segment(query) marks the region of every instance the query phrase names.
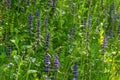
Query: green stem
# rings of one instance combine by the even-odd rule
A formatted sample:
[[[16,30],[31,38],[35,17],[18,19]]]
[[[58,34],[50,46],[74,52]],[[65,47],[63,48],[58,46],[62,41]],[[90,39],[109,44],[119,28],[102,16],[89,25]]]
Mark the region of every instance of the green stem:
[[[30,80],[27,78],[29,77],[29,73],[27,72],[26,80]],[[28,70],[30,70],[31,64],[31,60],[28,68]]]
[[[18,69],[16,77],[16,80],[18,80],[19,75],[21,67],[21,60],[18,66]]]

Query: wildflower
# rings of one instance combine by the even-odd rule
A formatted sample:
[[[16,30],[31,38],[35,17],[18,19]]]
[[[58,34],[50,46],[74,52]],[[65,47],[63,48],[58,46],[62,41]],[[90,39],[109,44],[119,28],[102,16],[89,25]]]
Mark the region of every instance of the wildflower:
[[[74,24],[73,34],[74,33],[75,35],[76,29],[76,24]]]
[[[37,32],[37,37],[39,40],[40,30],[40,20],[38,20],[37,25],[36,34]]]
[[[112,10],[114,10],[115,4],[113,1],[111,8],[112,6]]]
[[[47,33],[46,38],[45,50],[48,51],[49,43],[50,34],[48,34]]]
[[[59,69],[59,58],[57,54],[54,58],[55,59],[54,62],[55,67],[56,71]]]
[[[90,13],[88,20],[88,26],[91,26],[91,19],[92,15]]]
[[[11,6],[11,0],[7,0],[8,2],[8,7],[10,10]]]
[[[103,50],[103,54],[102,52],[103,56],[105,52],[107,47],[107,37],[104,37],[102,46]]]
[[[107,37],[104,37],[103,44],[103,48],[107,48]]]
[[[48,20],[49,19],[45,18],[45,30],[47,33],[48,29]]]
[[[36,37],[37,39],[36,44],[38,47],[40,40],[40,10],[37,10],[36,13],[37,19],[38,17],[37,23],[36,34],[37,34]]]
[[[76,80],[78,79],[74,77],[72,80]]]
[[[12,46],[8,45],[7,50],[7,51],[8,54],[9,56],[12,51],[11,47]]]
[[[45,67],[45,71],[47,74],[50,70],[50,57],[51,57],[49,53],[46,53],[45,56],[45,61],[44,59]]]
[[[72,25],[74,26],[73,29],[70,30],[70,41],[73,37],[74,39],[74,37],[76,30],[76,24]]]
[[[73,35],[73,30],[71,28],[70,33],[70,41],[72,39]]]
[[[38,20],[37,25],[39,28],[40,24],[40,20]]]
[[[15,65],[13,63],[9,63],[8,66],[8,68],[10,68]]]
[[[73,76],[74,74],[73,80],[77,80],[78,74],[78,67],[77,62],[75,62],[73,68]]]
[[[86,27],[86,18],[84,16],[83,21],[83,27]]]
[[[31,32],[33,19],[32,13],[30,13],[28,17],[29,21],[29,34]]]
[[[52,8],[54,11],[55,8],[56,0],[52,0]]]
[[[30,25],[32,23],[33,17],[31,12],[28,17]]]
[[[36,42],[34,48],[34,50],[37,48],[40,43],[40,21],[39,19],[37,23],[36,34]]]
[[[109,34],[112,39],[113,36],[113,30],[109,30]]]
[[[36,12],[36,16],[39,17],[40,15],[40,10],[37,10]]]
[[[38,20],[37,25],[36,34],[37,32],[37,38],[36,36],[37,40],[37,45],[39,45],[40,39],[40,20]]]

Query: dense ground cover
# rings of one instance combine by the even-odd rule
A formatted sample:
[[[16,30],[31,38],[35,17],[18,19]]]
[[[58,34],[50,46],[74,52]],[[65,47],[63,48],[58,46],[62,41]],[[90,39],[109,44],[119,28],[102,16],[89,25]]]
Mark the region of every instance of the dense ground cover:
[[[1,0],[0,3],[0,80],[120,80],[120,4],[120,0]]]

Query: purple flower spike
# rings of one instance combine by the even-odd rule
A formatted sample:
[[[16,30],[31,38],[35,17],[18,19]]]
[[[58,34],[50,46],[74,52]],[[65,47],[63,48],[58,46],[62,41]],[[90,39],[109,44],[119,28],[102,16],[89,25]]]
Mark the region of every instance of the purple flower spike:
[[[55,8],[56,0],[52,0],[52,8],[54,9]]]
[[[92,15],[90,13],[88,20],[88,26],[91,26],[91,21]]]
[[[73,80],[77,80],[78,74],[78,67],[77,62],[75,62],[73,68],[73,73],[74,77]]]
[[[37,32],[37,39],[41,38],[39,36],[41,31],[40,28],[40,20],[38,20],[37,25],[36,34]]]
[[[113,37],[113,30],[109,30],[109,34],[112,39]]]
[[[27,32],[31,33],[32,26],[33,22],[33,16],[31,12],[28,17],[29,23],[29,30],[28,28],[29,31]]]
[[[77,63],[75,63],[73,68],[74,70],[73,69],[73,74],[77,75],[78,73],[78,68]]]
[[[107,48],[107,38],[105,37],[103,41],[103,48]]]
[[[102,55],[104,55],[105,51],[106,53],[107,43],[107,37],[104,37],[102,48],[103,48]]]
[[[45,50],[48,51],[49,43],[50,34],[49,33],[46,35],[46,39]]]
[[[50,57],[51,57],[48,52],[47,54],[46,52],[45,57],[45,61],[44,59],[45,67],[45,72],[47,72],[47,74],[50,70]]]
[[[10,44],[7,48],[7,52],[9,56],[12,51]]]
[[[30,24],[32,23],[33,17],[31,12],[28,17]]]
[[[55,69],[58,70],[59,68],[59,58],[57,54],[54,58],[55,60],[54,61]]]
[[[71,79],[74,80],[78,80],[75,78]]]
[[[40,20],[38,20],[37,25],[39,28],[40,24]]]
[[[40,10],[37,10],[36,13],[37,17],[41,16],[40,15]]]
[[[48,27],[48,19],[46,17],[45,22],[45,29],[47,33]]]
[[[73,37],[73,30],[71,29],[69,34],[70,36],[70,41]]]
[[[113,1],[112,6],[112,10],[114,10],[115,4]]]

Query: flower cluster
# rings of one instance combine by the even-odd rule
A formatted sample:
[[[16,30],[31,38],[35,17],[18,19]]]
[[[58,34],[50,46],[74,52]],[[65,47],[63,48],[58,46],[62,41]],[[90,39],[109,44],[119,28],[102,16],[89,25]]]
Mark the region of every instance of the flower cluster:
[[[90,14],[88,18],[88,26],[90,27],[92,23],[91,24],[92,15]]]
[[[112,8],[113,11],[115,6],[115,5],[114,1],[111,6]]]
[[[59,56],[57,54],[54,58],[54,66],[56,71],[58,71],[59,67]]]
[[[39,19],[40,15],[40,10],[37,10],[36,13],[36,15]]]
[[[111,39],[112,37],[113,39],[113,30],[109,30],[108,32]]]
[[[7,53],[9,56],[12,51],[11,47],[12,46],[8,45],[7,49]]]
[[[46,36],[46,41],[45,46],[45,50],[48,51],[49,47],[48,49],[49,45],[50,34],[48,33]]]
[[[75,62],[73,68],[73,74],[74,76],[72,80],[77,80],[78,74],[78,67],[77,62]]]
[[[48,31],[48,19],[46,17],[44,21],[45,21],[45,30],[47,34]]]
[[[45,65],[45,71],[47,74],[50,70],[50,59],[51,57],[49,53],[47,53],[46,52],[44,61]]]
[[[31,12],[28,17],[29,21],[29,33],[31,33],[32,26],[33,20],[33,16]]]
[[[103,43],[103,47],[104,49],[107,48],[107,37],[104,37]]]
[[[40,10],[37,10],[36,13],[38,19],[37,22],[37,28],[36,29],[37,37],[38,41],[37,39],[37,46],[39,44],[40,40],[40,31],[41,33],[40,26]]]
[[[56,0],[52,0],[52,8],[54,11],[55,8]]]
[[[104,37],[102,46],[103,50],[103,53],[101,54],[104,54],[106,50],[107,46],[107,37]]]

